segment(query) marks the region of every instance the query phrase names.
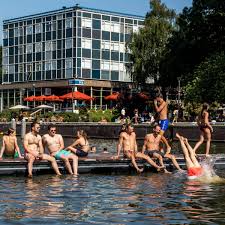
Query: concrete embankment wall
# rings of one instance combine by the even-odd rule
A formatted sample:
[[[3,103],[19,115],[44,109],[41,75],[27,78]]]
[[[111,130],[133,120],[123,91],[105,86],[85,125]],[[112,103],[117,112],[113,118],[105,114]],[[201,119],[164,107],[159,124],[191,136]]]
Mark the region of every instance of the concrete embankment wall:
[[[118,137],[121,126],[120,124],[110,123],[105,124],[91,123],[54,123],[57,127],[57,132],[61,134],[65,137],[74,137],[78,129],[84,129],[87,133],[89,138],[112,139],[117,139]],[[176,125],[170,126],[166,133],[166,136],[172,139],[175,138],[176,131],[189,139],[194,141],[198,140],[200,132],[198,127],[196,124],[188,123],[177,123]],[[214,131],[212,135],[212,141],[225,142],[225,124],[214,124],[213,127]],[[152,127],[148,124],[140,124],[138,125],[134,125],[136,134],[137,134],[137,139],[143,139],[146,134],[152,131]],[[40,133],[41,135],[47,133],[47,128],[50,123],[42,123]],[[11,125],[11,123],[0,123],[0,131],[6,131]],[[21,134],[21,125],[19,122],[16,127],[17,135],[20,136]],[[30,123],[27,123],[26,129],[28,133],[30,129]]]

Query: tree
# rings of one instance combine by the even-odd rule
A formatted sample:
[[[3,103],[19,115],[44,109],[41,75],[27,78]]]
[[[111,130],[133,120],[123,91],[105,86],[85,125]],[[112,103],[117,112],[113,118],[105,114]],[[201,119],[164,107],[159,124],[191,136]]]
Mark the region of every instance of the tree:
[[[218,53],[214,55],[213,55],[200,64],[195,70],[194,73],[195,79],[187,84],[185,88],[186,95],[185,98],[187,101],[194,102],[207,102],[211,103],[216,101],[220,103],[224,103],[225,99],[225,54],[223,53]]]
[[[126,46],[130,52],[130,63],[127,64],[127,68],[131,75],[133,81],[139,84],[144,85],[148,78],[153,78],[157,84],[159,73],[159,68],[161,59],[162,59],[165,47],[173,29],[173,25],[175,21],[175,17],[176,15],[174,11],[167,8],[166,5],[161,3],[161,0],[150,0],[150,12],[147,13],[145,20],[144,27],[137,33],[132,33],[132,41]]]
[[[2,83],[2,46],[0,46],[0,83]]]
[[[161,83],[165,86],[177,86],[176,78],[182,76],[182,82],[187,84],[195,78],[193,71],[201,62],[211,55],[224,50],[225,46],[225,29],[224,25],[225,17],[225,0],[193,0],[193,6],[189,8],[184,8],[184,9],[177,19],[177,25],[178,29],[174,31],[172,36],[167,46],[165,57],[162,61],[160,75],[161,73]]]

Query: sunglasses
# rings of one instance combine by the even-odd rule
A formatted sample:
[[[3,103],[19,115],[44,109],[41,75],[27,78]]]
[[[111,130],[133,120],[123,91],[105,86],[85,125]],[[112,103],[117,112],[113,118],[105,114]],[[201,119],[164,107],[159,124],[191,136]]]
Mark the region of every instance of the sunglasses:
[[[50,132],[56,132],[56,130],[50,130]]]

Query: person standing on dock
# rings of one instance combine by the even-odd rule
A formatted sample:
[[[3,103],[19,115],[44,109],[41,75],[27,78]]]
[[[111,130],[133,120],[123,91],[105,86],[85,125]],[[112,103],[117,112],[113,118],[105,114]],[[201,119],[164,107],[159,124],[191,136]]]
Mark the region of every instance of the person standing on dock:
[[[154,103],[155,109],[158,114],[159,120],[158,122],[161,129],[160,133],[163,141],[166,145],[168,149],[170,147],[166,138],[163,136],[165,132],[168,128],[169,124],[168,113],[168,107],[167,102],[163,100],[163,97],[161,93],[159,92],[158,91],[155,95]]]
[[[67,170],[71,174],[77,175],[78,173],[78,157],[70,152],[64,149],[64,142],[62,137],[60,134],[56,134],[56,126],[54,125],[49,125],[48,128],[48,134],[43,135],[42,140],[43,145],[44,147],[46,146],[51,156],[55,157],[55,158],[63,161]],[[72,160],[73,164],[73,170],[72,170],[69,159],[70,160]]]
[[[15,134],[15,130],[13,128],[9,128],[6,134],[3,135],[2,142],[2,146],[0,154],[0,159],[7,158],[11,158],[15,159],[18,158],[22,158],[19,147],[17,143],[17,138]]]
[[[194,148],[194,152],[196,152],[196,151],[199,147],[204,141],[204,136],[206,139],[206,151],[205,153],[207,157],[209,155],[211,140],[211,134],[213,131],[213,129],[209,122],[209,115],[208,111],[209,109],[209,105],[206,103],[204,103],[202,107],[202,109],[200,115],[198,117],[197,121],[200,131],[201,132],[199,141],[196,144]]]
[[[159,166],[150,158],[150,157],[142,153],[137,151],[137,148],[136,135],[134,131],[134,127],[130,124],[127,124],[125,130],[123,130],[120,132],[119,141],[117,147],[117,155],[112,159],[119,159],[121,150],[122,148],[123,150],[124,159],[125,158],[131,159],[132,163],[135,168],[139,173],[143,172],[143,169],[140,169],[137,164],[136,162],[136,158],[138,158],[146,160],[147,162],[158,170],[160,170],[165,167]]]
[[[159,125],[157,123],[153,128],[153,133],[147,134],[145,137],[144,144],[142,148],[142,152],[150,157],[158,158],[160,165],[164,167],[163,158],[167,158],[171,160],[176,168],[179,170],[182,170],[177,162],[177,161],[174,155],[171,154],[171,148],[168,144],[167,146],[167,150],[165,154],[164,153],[160,151],[160,142],[164,142],[163,136],[161,134],[161,129]],[[165,168],[165,172],[169,172],[166,170]]]
[[[32,177],[33,164],[35,160],[46,160],[50,162],[51,163],[54,170],[57,175],[61,175],[60,170],[59,172],[58,166],[56,162],[55,158],[49,155],[44,153],[44,149],[42,143],[42,139],[40,135],[39,134],[40,128],[40,124],[36,122],[33,122],[31,125],[31,131],[24,136],[23,146],[24,146],[25,153],[25,157],[24,157],[28,162],[28,177]]]

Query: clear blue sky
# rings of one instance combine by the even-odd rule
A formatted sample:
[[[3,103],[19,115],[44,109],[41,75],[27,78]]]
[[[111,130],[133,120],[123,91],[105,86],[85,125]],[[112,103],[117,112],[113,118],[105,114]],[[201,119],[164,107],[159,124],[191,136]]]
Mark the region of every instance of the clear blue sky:
[[[62,8],[62,6],[68,7],[73,6],[78,3],[82,6],[87,7],[106,10],[138,15],[144,16],[149,10],[149,0],[1,0],[0,13],[0,44],[2,44],[2,21],[6,19],[14,18],[22,16],[30,15],[34,14]],[[186,6],[190,7],[192,3],[192,0],[161,0],[170,8],[174,8],[177,12],[181,12],[184,7]]]

